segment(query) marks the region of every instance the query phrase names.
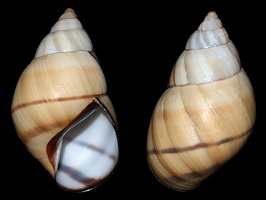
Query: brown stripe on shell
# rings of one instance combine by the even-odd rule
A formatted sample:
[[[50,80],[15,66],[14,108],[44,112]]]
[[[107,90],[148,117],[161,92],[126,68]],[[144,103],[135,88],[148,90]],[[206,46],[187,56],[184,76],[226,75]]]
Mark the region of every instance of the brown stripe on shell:
[[[193,179],[201,178],[207,176],[208,176],[213,173],[217,171],[217,170],[221,168],[221,165],[215,165],[213,166],[212,166],[208,168],[201,171],[195,172],[195,171],[190,173],[184,174],[186,177]]]
[[[107,152],[106,151],[106,150],[96,146],[92,144],[87,143],[82,141],[72,140],[73,141],[69,140],[67,141],[70,141],[75,144],[79,145],[86,148],[99,153],[105,155],[109,158],[113,160],[114,161],[116,160],[116,156],[114,154],[110,154]],[[66,138],[63,139],[66,140]]]
[[[188,187],[191,187],[191,184],[192,184],[196,185],[194,187],[198,185],[196,184],[200,184],[199,183],[196,179],[202,179],[203,178],[212,174],[222,167],[222,165],[214,165],[210,167],[201,171],[196,171],[189,173],[183,174],[177,175],[179,176],[174,175],[168,178],[166,178],[162,179],[162,182],[165,183],[171,183],[175,182],[179,184],[182,184],[185,188],[187,184]],[[191,178],[192,179],[195,179],[195,181],[196,182],[191,183]],[[172,187],[168,185],[166,186],[170,187],[175,190],[175,189],[177,189]]]
[[[11,112],[12,114],[16,111],[22,108],[23,108],[34,105],[39,104],[50,103],[55,102],[68,101],[84,99],[93,98],[106,95],[107,94],[92,94],[90,95],[85,95],[75,96],[65,97],[50,99],[43,99],[37,100],[30,102],[22,103],[17,105],[12,108]]]
[[[36,137],[42,134],[47,132],[48,131],[53,129],[62,128],[62,124],[57,122],[53,122],[55,123],[47,124],[42,126],[38,126],[34,127],[28,131],[23,134],[19,135],[20,139],[22,140],[24,144],[28,143],[31,139]]]
[[[152,154],[167,153],[181,153],[194,150],[200,148],[206,148],[214,146],[218,146],[222,144],[234,141],[238,139],[240,139],[248,135],[252,132],[253,128],[252,126],[250,129],[249,129],[245,132],[237,136],[229,137],[221,140],[217,142],[207,143],[199,143],[191,146],[178,148],[179,147],[175,147],[163,149],[159,151],[154,149],[148,151],[148,154]]]
[[[66,165],[62,165],[60,170],[67,174],[69,176],[76,181],[82,183],[84,186],[84,188],[79,189],[76,191],[81,191],[92,188],[98,184],[103,180],[101,179],[99,179],[87,177],[83,174],[77,170],[67,166]],[[60,186],[64,189],[66,189],[70,191],[73,191],[73,189],[67,188],[64,186]]]

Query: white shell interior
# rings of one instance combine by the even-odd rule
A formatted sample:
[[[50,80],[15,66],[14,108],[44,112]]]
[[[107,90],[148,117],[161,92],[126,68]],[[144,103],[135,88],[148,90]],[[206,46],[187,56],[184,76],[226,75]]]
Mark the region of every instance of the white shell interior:
[[[56,180],[59,185],[65,189],[69,190],[80,191],[88,190],[94,187],[107,177],[113,171],[118,159],[118,145],[116,132],[108,116],[106,115],[104,110],[99,106],[94,113],[88,116],[66,133],[62,142],[60,156],[58,163],[56,175]]]

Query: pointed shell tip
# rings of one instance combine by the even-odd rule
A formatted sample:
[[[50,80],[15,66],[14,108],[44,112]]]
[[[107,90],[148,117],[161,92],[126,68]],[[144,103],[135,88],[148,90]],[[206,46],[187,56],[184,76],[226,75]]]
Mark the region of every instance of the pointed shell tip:
[[[74,10],[71,8],[67,8],[64,12],[60,17],[59,20],[62,19],[71,18],[74,19],[72,18],[77,18],[77,17]]]
[[[64,13],[71,12],[75,13],[73,12],[75,11],[71,8],[67,8]]]
[[[211,13],[210,11],[204,19],[204,21],[210,20],[214,20],[219,18],[218,17],[215,11],[211,11]]]

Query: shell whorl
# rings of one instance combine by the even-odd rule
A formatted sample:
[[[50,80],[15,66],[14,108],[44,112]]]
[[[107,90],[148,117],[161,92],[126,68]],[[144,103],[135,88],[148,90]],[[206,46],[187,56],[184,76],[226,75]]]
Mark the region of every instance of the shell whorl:
[[[256,114],[256,109],[254,95],[252,87],[247,75],[241,67],[239,57],[236,49],[215,12],[210,12],[205,18],[196,31],[190,36],[185,49],[176,62],[173,68],[169,82],[169,86],[156,104],[150,123],[147,140],[147,155],[149,164],[156,177],[163,183],[176,190],[188,191],[194,189],[204,180],[220,168],[242,148],[252,131],[255,122]]]
[[[185,49],[189,50],[190,49],[195,49],[208,48],[217,46],[225,44],[229,42],[229,37],[220,20],[215,12],[209,12],[207,16],[205,17],[203,22],[202,22],[198,28],[190,37],[186,45]]]
[[[13,121],[18,135],[29,151],[50,173],[56,180],[57,184],[66,190],[75,191],[87,191],[97,186],[105,180],[115,168],[119,154],[118,150],[117,127],[116,115],[110,99],[107,95],[107,87],[105,77],[98,60],[92,49],[92,44],[88,35],[77,18],[73,10],[68,8],[55,24],[48,35],[44,38],[37,49],[35,57],[32,61],[24,70],[19,79],[14,93],[11,110]]]
[[[80,51],[93,51],[93,46],[91,41],[86,31],[84,30],[73,9],[69,8],[60,16],[58,21],[55,23],[50,32],[42,41],[39,46],[36,52],[35,57],[36,58],[50,54],[55,53],[65,52]]]
[[[210,12],[205,18],[196,31],[189,38],[184,51],[178,59],[173,69],[169,83],[169,86],[179,86],[191,84],[198,84],[210,82],[230,77],[240,72],[241,66],[239,56],[237,50],[232,42],[229,37],[219,18],[218,17],[215,12]]]

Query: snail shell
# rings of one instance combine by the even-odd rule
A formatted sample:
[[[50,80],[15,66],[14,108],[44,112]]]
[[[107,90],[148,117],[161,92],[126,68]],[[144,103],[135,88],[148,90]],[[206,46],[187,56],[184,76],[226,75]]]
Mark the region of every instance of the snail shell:
[[[57,184],[65,190],[74,191],[86,191],[98,185],[109,176],[115,167],[118,159],[118,145],[116,116],[111,102],[106,94],[107,90],[105,78],[93,49],[91,41],[88,35],[77,18],[73,10],[68,8],[52,28],[50,32],[41,42],[36,52],[35,57],[31,63],[26,67],[18,81],[14,94],[11,111],[14,124],[18,135],[29,151],[50,173],[56,180]]]
[[[152,171],[161,182],[173,189],[184,191],[191,190],[195,188],[205,179],[216,171],[239,151],[246,141],[252,130],[255,120],[256,113],[254,95],[252,87],[247,75],[240,65],[240,61],[238,53],[222,24],[215,12],[209,12],[197,30],[192,34],[187,43],[185,50],[178,59],[173,68],[169,82],[169,86],[159,100],[154,110],[148,131],[147,144],[147,152],[148,162]]]

